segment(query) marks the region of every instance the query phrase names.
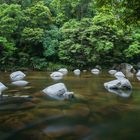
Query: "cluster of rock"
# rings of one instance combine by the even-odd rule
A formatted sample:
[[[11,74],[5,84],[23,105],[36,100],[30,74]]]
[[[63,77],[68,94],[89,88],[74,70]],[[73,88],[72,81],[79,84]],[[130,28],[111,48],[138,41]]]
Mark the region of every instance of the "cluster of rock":
[[[114,75],[116,79],[108,82],[104,83],[104,87],[110,92],[112,92],[118,94],[123,97],[129,97],[131,93],[132,86],[128,79],[124,76],[133,75],[134,72],[136,72],[132,65],[126,63],[122,63],[122,64],[117,67],[118,66],[114,66],[113,69],[109,70],[109,74]],[[74,93],[68,91],[64,83],[59,83],[49,86],[43,90],[42,91],[49,96],[54,98],[57,99],[63,100],[64,99],[69,99],[73,97],[74,95]],[[17,71],[10,74],[11,83],[12,85],[21,86],[25,86],[29,84],[29,82],[24,80],[23,80],[26,76],[27,75],[20,71]],[[63,79],[64,76],[68,74],[68,70],[66,68],[62,68],[57,71],[51,73],[50,76],[53,80],[59,80]],[[101,67],[99,66],[94,67],[96,68],[91,69],[91,73],[97,75],[101,73]],[[8,88],[2,83],[0,83],[0,94],[5,90]],[[80,69],[76,69],[73,71],[74,75],[78,76],[81,74],[81,70]],[[136,75],[140,80],[140,70],[139,70]],[[82,71],[85,72],[86,72],[86,70]]]
[[[10,78],[12,81],[12,85],[21,86],[26,86],[26,85],[30,83],[28,82],[24,80],[23,80],[25,76],[26,78],[26,76],[23,72],[19,71],[15,71],[17,72],[14,72],[10,74]]]
[[[119,65],[114,65],[111,70],[108,71],[109,74],[113,75],[119,71],[123,72],[126,76],[127,77],[133,77],[135,75],[139,81],[140,79],[140,64],[139,62],[137,66],[137,70],[130,64],[126,63],[122,63]]]
[[[10,74],[10,76],[11,82],[12,80],[11,84],[17,86],[26,86],[26,85],[30,83],[28,82],[24,80],[23,80],[25,76],[26,78],[26,76],[23,72],[19,71],[17,71]],[[9,88],[7,87],[2,83],[0,81],[0,94],[2,97],[2,92],[7,89]]]
[[[59,83],[52,85],[48,87],[41,91],[44,91],[42,92],[51,97],[59,100],[70,99],[74,96],[73,92],[69,92],[66,87],[64,83]],[[59,80],[63,79],[64,76],[67,75],[68,71],[66,68],[63,68],[59,69],[60,70],[54,72],[50,74],[50,77],[54,80]],[[76,69],[78,70],[75,70],[76,75],[80,75],[80,70]]]
[[[63,68],[59,69],[59,70],[54,72],[50,74],[50,77],[54,80],[59,80],[63,78],[63,76],[67,74],[68,72],[69,71],[65,68]]]
[[[128,79],[127,80],[125,76],[122,72],[118,71],[120,72],[116,72],[114,75],[116,78],[117,79],[104,83],[104,87],[110,92],[117,94],[122,97],[128,97],[132,94],[131,93],[132,86],[129,80]]]
[[[65,75],[69,72],[68,71],[66,68],[63,68],[59,69],[60,70],[54,72],[50,74],[50,77],[55,80],[59,80],[63,79],[64,75]],[[92,69],[91,68],[91,73],[97,75],[101,72],[101,67],[96,67]],[[73,70],[73,72],[75,76],[79,76],[81,74],[81,70],[80,69],[77,69]],[[87,72],[87,70],[83,70],[83,72]]]
[[[66,87],[63,83],[58,83],[53,85],[52,85],[48,87],[43,90],[42,91],[49,96],[59,100],[70,99],[74,96],[73,92],[69,92]],[[10,76],[11,82],[12,80],[11,84],[17,86],[25,86],[30,82],[28,82],[24,80],[22,80],[26,77],[26,73],[25,75],[24,73],[20,71],[17,71],[10,74]],[[63,68],[61,69],[57,70],[59,71],[54,72],[50,75],[52,79],[57,80],[58,80],[62,79],[64,75],[66,75],[68,73],[67,69]],[[0,94],[2,97],[2,92],[7,89],[9,88],[4,85],[4,84],[0,82]],[[20,97],[24,97],[25,98],[29,96],[21,96]],[[19,97],[19,96],[12,96],[15,97]]]

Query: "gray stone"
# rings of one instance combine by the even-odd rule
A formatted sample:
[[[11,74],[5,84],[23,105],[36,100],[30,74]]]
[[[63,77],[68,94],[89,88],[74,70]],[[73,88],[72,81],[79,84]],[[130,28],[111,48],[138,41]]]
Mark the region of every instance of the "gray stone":
[[[53,98],[61,100],[68,99],[72,98],[73,96],[73,92],[68,92],[67,88],[66,87],[63,83],[58,83],[53,85],[52,85],[44,89],[43,92],[49,96]]]
[[[120,70],[128,77],[133,77],[133,75],[136,71],[132,65],[127,63],[121,63],[120,66]]]
[[[95,68],[96,69],[92,69],[91,72],[92,74],[96,74],[96,75],[100,73],[100,70]]]
[[[115,74],[114,76],[118,79],[125,78],[125,75],[120,71],[116,73]]]
[[[63,94],[63,95],[65,99],[70,99],[74,97],[74,92],[68,92],[68,91]]]
[[[118,71],[116,70],[109,70],[108,73],[112,75],[113,75]]]
[[[26,75],[22,72],[21,71],[17,71],[10,74],[10,76],[11,80],[14,81],[22,80]]]

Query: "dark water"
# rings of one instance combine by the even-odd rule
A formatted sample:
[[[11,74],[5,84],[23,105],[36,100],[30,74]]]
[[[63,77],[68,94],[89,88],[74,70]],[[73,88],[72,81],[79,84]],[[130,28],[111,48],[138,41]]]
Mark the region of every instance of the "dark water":
[[[57,82],[49,78],[49,73],[45,72],[26,72],[27,76],[25,79],[31,83],[25,87],[21,87],[11,86],[9,77],[9,73],[0,73],[0,81],[10,88],[4,92],[4,94],[12,97],[7,98],[6,97],[0,100],[0,140],[138,140],[140,136],[140,81],[137,80],[136,77],[130,78],[131,83],[133,87],[132,93],[129,98],[125,98],[113,93],[109,93],[108,91],[104,89],[103,83],[111,80],[115,79],[105,72],[103,72],[99,75],[93,75],[89,73],[83,73],[78,77],[70,73],[58,82],[64,82],[67,87],[69,91],[73,91],[76,98],[69,100],[63,100],[63,101],[52,99],[45,95],[41,92],[44,88]],[[28,95],[32,98],[15,98],[11,96],[15,95],[19,96],[24,95]]]

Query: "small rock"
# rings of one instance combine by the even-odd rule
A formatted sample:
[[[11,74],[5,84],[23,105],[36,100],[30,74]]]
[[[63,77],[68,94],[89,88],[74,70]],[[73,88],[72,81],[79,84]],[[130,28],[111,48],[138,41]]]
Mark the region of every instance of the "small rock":
[[[118,79],[126,78],[125,77],[125,75],[121,72],[117,72],[117,74],[116,72],[114,76]]]
[[[109,70],[108,73],[112,75],[113,75],[118,71],[116,70]]]
[[[54,80],[59,80],[63,78],[63,74],[60,72],[54,72],[49,76]]]
[[[57,71],[61,72],[64,76],[65,75],[69,72],[68,71],[66,68],[62,68]]]
[[[92,69],[91,72],[92,74],[96,74],[96,75],[100,73],[100,70],[98,69]]]
[[[22,80],[26,75],[22,72],[21,71],[17,71],[10,74],[10,76],[11,80],[14,81]]]
[[[79,76],[81,72],[79,69],[77,69],[73,71],[75,75]]]

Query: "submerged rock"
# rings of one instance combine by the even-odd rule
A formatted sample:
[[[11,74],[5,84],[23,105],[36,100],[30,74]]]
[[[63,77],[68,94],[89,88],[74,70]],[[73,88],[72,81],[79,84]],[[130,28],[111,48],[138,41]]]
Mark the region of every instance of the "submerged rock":
[[[61,72],[64,76],[65,75],[69,72],[68,71],[66,68],[62,68],[57,71]]]
[[[24,80],[18,80],[20,81],[16,81],[12,82],[12,85],[19,86],[25,86],[29,84],[30,83]]]
[[[33,99],[29,96],[24,95],[22,96],[4,96],[0,101],[0,105],[14,104],[16,104],[30,101]]]
[[[73,105],[68,109],[64,109],[63,111],[66,116],[69,116],[74,118],[78,116],[82,117],[86,117],[90,114],[90,110],[87,105],[78,103]]]
[[[63,74],[60,72],[54,72],[49,76],[54,80],[59,80],[63,78]]]
[[[63,83],[59,83],[52,85],[44,89],[43,92],[49,96],[54,98],[57,99],[61,100],[65,99],[69,99],[73,97],[73,92],[68,92],[67,88],[66,87]]]
[[[32,98],[28,96],[22,95],[24,96],[11,96],[13,97],[8,96],[3,98],[1,98],[0,103],[0,111],[5,111],[12,110],[10,111],[14,110],[29,109],[35,107],[35,105],[32,101]]]
[[[77,136],[80,140],[86,135],[90,135],[89,134],[91,131],[91,129],[84,125],[50,125],[45,128],[43,130],[44,133],[51,138],[54,139],[60,138],[60,140],[63,136],[65,139],[73,140],[76,138],[77,140]],[[69,136],[71,136],[70,139],[69,138]]]
[[[26,75],[22,72],[21,71],[17,71],[10,74],[10,76],[11,80],[14,81],[22,80]]]
[[[81,72],[79,69],[77,69],[73,71],[75,75],[79,76]]]

